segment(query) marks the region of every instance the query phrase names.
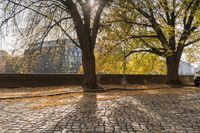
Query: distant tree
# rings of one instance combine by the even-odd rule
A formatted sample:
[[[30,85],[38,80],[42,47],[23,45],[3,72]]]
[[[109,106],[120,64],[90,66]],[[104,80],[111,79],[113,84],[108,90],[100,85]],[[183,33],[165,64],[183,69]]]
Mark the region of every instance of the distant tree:
[[[28,49],[34,49],[36,44],[42,44],[46,37],[54,38],[62,36],[70,38],[73,43],[82,50],[82,57],[84,76],[84,87],[91,89],[97,89],[98,87],[96,80],[95,64],[94,49],[96,43],[97,35],[99,30],[102,13],[104,8],[108,2],[108,0],[44,0],[5,0],[0,0],[1,7],[4,11],[4,19],[2,22],[1,27],[5,24],[12,24],[16,25],[18,32],[23,35],[23,40],[29,41]],[[80,42],[78,44],[74,39],[74,33]]]
[[[200,25],[199,21],[200,7],[200,0],[119,0],[118,3],[118,8],[113,8],[113,16],[116,15],[115,20],[111,20],[111,22],[123,23],[130,26],[130,30],[124,40],[128,40],[132,39],[138,42],[138,47],[134,47],[127,55],[128,56],[134,53],[141,52],[148,52],[165,58],[167,67],[167,83],[172,84],[177,84],[181,83],[179,78],[178,71],[180,61],[184,48],[199,41],[200,41],[199,27]]]
[[[198,42],[196,45],[192,45],[186,48],[184,51],[185,60],[190,63],[199,63],[200,61],[200,55],[199,57],[200,49],[200,45]]]
[[[99,45],[100,48],[95,52],[96,57],[96,61],[97,67],[96,66],[97,72],[97,73],[110,74],[123,74],[124,72],[124,52],[126,52],[120,44],[116,46],[116,43],[113,43],[113,41],[109,41],[110,39],[113,40],[113,39],[109,38],[107,41],[106,38],[102,38],[104,39],[100,40]],[[128,74],[166,74],[166,69],[165,60],[162,58],[156,55],[147,53],[136,53],[126,58],[125,63],[126,63],[125,68],[125,73]],[[116,42],[116,40],[120,41],[121,40],[115,39]]]
[[[0,73],[4,73],[5,72],[5,68],[6,64],[10,57],[9,53],[3,50],[0,50]]]
[[[21,73],[27,73],[28,69],[27,68],[27,64],[23,64],[22,61],[24,60],[20,57],[18,56],[12,57],[14,56],[9,56],[9,57],[5,65],[5,69],[4,73],[14,73],[14,74],[18,73],[16,74]]]

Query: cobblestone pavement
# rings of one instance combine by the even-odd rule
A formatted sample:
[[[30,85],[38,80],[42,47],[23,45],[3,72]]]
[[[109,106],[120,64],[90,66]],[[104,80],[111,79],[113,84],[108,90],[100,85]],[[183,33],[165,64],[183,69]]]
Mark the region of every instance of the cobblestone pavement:
[[[28,133],[30,132],[35,133],[77,133],[81,132],[90,133],[105,133],[103,132],[112,133],[200,133],[200,90],[197,88],[187,89],[168,89],[140,91],[110,91],[102,93],[86,93],[72,94],[61,96],[15,100],[6,100],[0,101],[0,133],[21,133],[19,132]]]

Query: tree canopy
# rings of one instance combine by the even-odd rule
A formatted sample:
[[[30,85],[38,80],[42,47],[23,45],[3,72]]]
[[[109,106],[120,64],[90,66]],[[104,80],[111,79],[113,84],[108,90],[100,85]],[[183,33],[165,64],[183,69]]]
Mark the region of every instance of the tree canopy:
[[[129,52],[126,57],[134,53],[141,52],[146,52],[154,54],[166,58],[167,69],[168,83],[179,83],[180,81],[178,74],[178,69],[180,61],[184,48],[192,44],[196,44],[199,40],[200,42],[199,25],[200,0],[155,0],[123,0],[121,1],[117,1],[114,8],[111,9],[110,15],[115,16],[115,17],[110,18],[108,22],[112,24],[110,32],[111,34],[113,33],[121,39],[121,43],[128,42],[128,46]]]

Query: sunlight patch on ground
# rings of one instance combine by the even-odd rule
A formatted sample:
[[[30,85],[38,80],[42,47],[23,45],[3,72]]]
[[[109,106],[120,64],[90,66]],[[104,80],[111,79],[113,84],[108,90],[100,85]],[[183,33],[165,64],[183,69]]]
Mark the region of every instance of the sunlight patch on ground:
[[[52,107],[61,106],[69,104],[73,104],[79,101],[82,97],[82,93],[73,93],[64,95],[56,96],[50,96],[38,98],[30,98],[14,99],[4,100],[4,102],[6,102],[8,104],[24,103],[28,106],[25,106],[30,109],[37,110],[45,108]]]
[[[145,92],[149,94],[150,94],[154,95],[159,93],[159,91],[155,90],[146,90],[148,91],[143,91]]]
[[[131,96],[144,95],[142,96],[149,95],[172,95],[170,94],[177,95],[179,98],[190,99],[190,94],[194,99],[194,94],[199,94],[200,90],[197,88],[172,88],[170,89],[166,88],[164,89],[159,89],[139,90],[113,90],[107,91],[103,93],[97,93],[96,96],[97,103],[102,102],[110,102],[118,100],[122,100],[124,97],[126,100],[127,96]],[[27,105],[27,108],[35,110],[45,108],[57,106],[63,106],[69,104],[74,103],[78,101],[82,98],[84,93],[80,92],[76,92],[78,93],[62,94],[64,95],[54,96],[47,96],[35,98],[24,98],[16,99],[4,100],[0,100],[5,102],[8,104],[23,103]],[[51,88],[50,91],[55,91],[60,88],[55,89]],[[41,92],[46,90],[48,94],[48,91],[46,87],[44,90],[41,88],[39,88],[43,90]],[[134,101],[134,98],[132,102],[137,102],[134,104],[138,104],[137,101]],[[144,111],[144,108],[142,108],[140,109]],[[39,91],[38,87],[36,90],[38,89],[38,91]]]
[[[38,110],[36,109],[41,109],[49,107],[63,106],[64,105],[70,104],[74,104],[79,101],[82,97],[82,94],[80,93],[73,93],[75,94],[70,94],[66,95],[58,96],[47,97],[45,101],[38,102],[36,105],[30,107],[30,108],[36,110],[34,109]]]
[[[115,95],[109,96],[101,95],[97,95],[97,100],[100,101],[106,101],[119,99],[119,96]]]

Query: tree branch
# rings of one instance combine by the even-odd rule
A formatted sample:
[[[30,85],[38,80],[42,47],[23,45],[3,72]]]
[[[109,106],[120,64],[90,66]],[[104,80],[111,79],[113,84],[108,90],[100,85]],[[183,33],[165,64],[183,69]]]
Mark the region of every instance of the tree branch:
[[[145,50],[146,49],[141,50],[143,49],[139,50],[134,50],[130,51],[127,55],[125,55],[126,58],[132,54],[137,53],[150,53],[161,56],[164,54],[162,53],[158,53],[158,52],[151,49]]]
[[[101,0],[98,2],[100,2],[95,16],[94,21],[94,22],[92,30],[92,34],[91,41],[92,39],[93,48],[94,50],[94,47],[96,40],[99,27],[100,19],[102,13],[105,6],[106,2],[105,0]]]
[[[159,36],[155,35],[133,35],[129,37],[130,39],[139,38],[157,38]]]
[[[189,46],[191,44],[192,44],[196,43],[200,41],[200,38],[198,38],[185,44],[184,47]]]

